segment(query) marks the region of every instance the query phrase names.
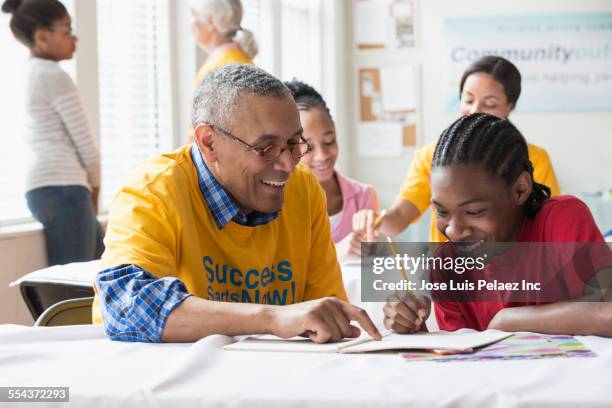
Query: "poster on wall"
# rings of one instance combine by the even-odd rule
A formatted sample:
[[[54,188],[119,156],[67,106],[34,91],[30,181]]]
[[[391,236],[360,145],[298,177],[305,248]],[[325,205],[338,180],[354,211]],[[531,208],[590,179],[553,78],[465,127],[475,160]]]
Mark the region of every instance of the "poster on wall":
[[[459,102],[458,90],[461,74],[470,63],[485,55],[499,55],[513,62],[522,73],[522,93],[517,106],[518,111],[612,111],[612,13],[588,14],[466,17],[444,19],[446,43],[447,89],[447,112],[457,112]]]
[[[415,43],[414,36],[414,0],[353,0],[353,35],[356,50],[388,49],[414,47]]]

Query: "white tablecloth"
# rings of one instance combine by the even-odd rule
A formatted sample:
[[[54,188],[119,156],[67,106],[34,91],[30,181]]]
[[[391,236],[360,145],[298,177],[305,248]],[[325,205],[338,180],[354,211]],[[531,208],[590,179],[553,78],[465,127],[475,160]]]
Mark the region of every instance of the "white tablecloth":
[[[365,407],[376,406],[387,407],[402,406],[563,407],[612,406],[612,340],[593,337],[579,338],[598,354],[597,358],[565,358],[538,360],[437,363],[431,362],[404,362],[397,353],[368,355],[306,354],[222,351],[221,347],[235,340],[225,336],[212,336],[193,344],[149,344],[112,342],[105,337],[101,327],[83,326],[41,328],[8,325],[0,327],[0,386],[70,386],[70,406],[95,407],[164,407],[181,408],[195,406],[232,407]],[[360,267],[344,265],[343,276],[351,302],[358,304],[360,299]],[[381,304],[363,303],[379,328],[382,321]],[[73,275],[71,267],[50,270],[54,279],[68,279]],[[41,403],[14,403],[15,408],[49,406]],[[428,321],[429,330],[435,330],[435,320]],[[0,407],[10,405],[0,402]]]
[[[371,407],[439,406],[526,407],[612,407],[612,340],[593,337],[578,338],[599,355],[595,358],[557,358],[538,360],[437,363],[433,362],[404,362],[397,353],[357,355],[223,351],[220,347],[233,341],[229,336],[212,336],[192,344],[151,344],[112,342],[105,337],[100,326],[76,326],[45,328],[6,325],[0,327],[0,386],[70,386],[70,407],[168,407],[179,408],[201,406],[228,407]],[[14,407],[25,407],[29,404],[15,403]]]

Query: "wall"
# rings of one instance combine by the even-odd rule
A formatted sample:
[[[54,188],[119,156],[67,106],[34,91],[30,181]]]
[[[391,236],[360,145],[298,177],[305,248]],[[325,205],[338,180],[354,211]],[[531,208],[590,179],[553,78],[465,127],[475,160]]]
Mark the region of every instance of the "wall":
[[[9,323],[31,325],[33,324],[33,320],[23,300],[18,287],[8,288],[9,284],[27,273],[47,266],[46,252],[43,233],[40,225],[24,228],[19,232],[11,232],[4,229],[0,235],[0,325]]]
[[[394,61],[422,61],[422,80],[421,87],[422,119],[420,133],[421,143],[436,140],[443,129],[455,119],[456,115],[445,112],[445,89],[440,84],[440,78],[444,78],[444,53],[440,51],[445,49],[443,26],[443,18],[458,16],[546,14],[604,12],[612,12],[612,2],[604,0],[571,1],[567,0],[516,0],[504,2],[493,2],[486,0],[459,1],[453,0],[420,0],[417,5],[416,36],[418,49],[399,52],[392,55],[353,56],[353,64],[366,64],[371,61],[383,58],[390,63]],[[612,189],[612,129],[612,112],[594,112],[590,113],[513,113],[511,119],[530,142],[545,147],[551,156],[563,192],[590,192]],[[350,175],[375,186],[379,192],[383,204],[388,205],[393,201],[410,163],[413,151],[399,158],[363,159],[356,156],[356,138],[351,147]],[[352,110],[352,137],[356,137],[357,105]],[[356,99],[353,86],[351,98]],[[352,34],[352,27],[347,27],[348,32]],[[356,79],[353,71],[353,84]]]

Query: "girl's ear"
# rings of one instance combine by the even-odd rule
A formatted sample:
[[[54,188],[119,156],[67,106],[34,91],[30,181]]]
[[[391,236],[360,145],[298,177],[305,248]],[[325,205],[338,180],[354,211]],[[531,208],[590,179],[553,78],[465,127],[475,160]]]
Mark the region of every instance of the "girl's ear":
[[[46,48],[46,46],[48,39],[49,31],[43,28],[40,28],[40,27],[35,29],[33,37],[34,42],[33,43],[33,48],[44,49]]]
[[[527,200],[531,194],[533,187],[533,183],[531,177],[527,171],[523,171],[514,183],[512,187],[512,198],[515,205],[523,205]]]

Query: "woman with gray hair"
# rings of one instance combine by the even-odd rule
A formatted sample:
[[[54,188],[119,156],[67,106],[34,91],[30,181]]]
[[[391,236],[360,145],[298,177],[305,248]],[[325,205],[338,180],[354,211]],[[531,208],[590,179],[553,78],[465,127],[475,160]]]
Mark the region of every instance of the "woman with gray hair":
[[[243,15],[243,9],[241,0],[190,0],[191,18],[191,28],[197,44],[208,56],[196,75],[195,86],[196,93],[206,74],[225,64],[253,64],[252,60],[258,52],[258,48],[252,32],[241,27],[241,22]],[[187,138],[187,142],[192,143],[194,139],[194,129],[190,127]]]
[[[242,27],[241,22],[243,15],[243,8],[240,0],[190,0],[192,32],[199,47],[207,53],[206,61],[199,71],[196,78],[196,89],[207,73],[222,65],[234,63],[244,63],[253,64],[252,60],[258,52],[258,48],[252,32]]]

